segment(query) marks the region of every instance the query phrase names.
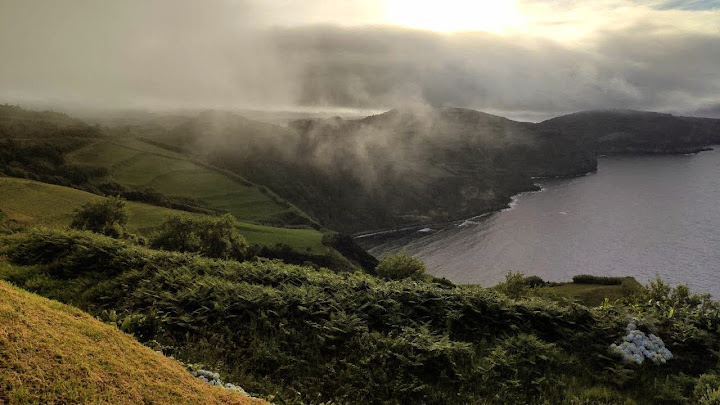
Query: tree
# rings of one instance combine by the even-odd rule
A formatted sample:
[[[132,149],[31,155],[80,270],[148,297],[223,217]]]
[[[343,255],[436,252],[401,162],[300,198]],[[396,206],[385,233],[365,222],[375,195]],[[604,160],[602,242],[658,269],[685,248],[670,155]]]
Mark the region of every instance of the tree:
[[[504,283],[501,283],[496,286],[495,289],[505,294],[511,298],[517,299],[526,295],[529,288],[529,284],[526,280],[526,278],[523,273],[515,272],[508,272],[506,275],[506,279]]]
[[[397,280],[412,277],[416,278],[422,276],[426,269],[424,263],[418,259],[410,255],[405,251],[403,251],[394,255],[388,255],[382,259],[376,268],[376,272],[379,277],[391,280]]]
[[[75,211],[70,227],[75,229],[86,230],[117,238],[124,233],[128,218],[125,206],[125,201],[118,197],[112,197],[102,200],[88,202]]]
[[[151,246],[159,249],[183,252],[192,252],[201,254],[208,257],[227,259],[243,259],[247,253],[248,247],[247,241],[237,230],[239,223],[230,213],[217,218],[197,217],[186,215],[170,215],[151,239]]]

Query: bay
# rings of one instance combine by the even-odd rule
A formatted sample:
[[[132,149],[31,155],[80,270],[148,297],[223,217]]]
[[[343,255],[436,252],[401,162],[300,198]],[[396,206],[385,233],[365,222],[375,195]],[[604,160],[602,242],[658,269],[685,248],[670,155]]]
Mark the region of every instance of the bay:
[[[710,292],[716,298],[720,297],[720,151],[715,150],[693,155],[665,155],[617,156],[600,158],[597,172],[573,179],[541,181],[542,191],[518,196],[511,209],[485,216],[391,238],[371,248],[370,252],[378,256],[404,249],[422,259],[431,274],[447,278],[456,283],[477,283],[488,286],[503,281],[507,272],[512,271],[539,276],[548,281],[569,281],[575,274],[589,274],[611,276],[634,276],[643,284],[657,276],[674,285],[687,284],[694,292]]]

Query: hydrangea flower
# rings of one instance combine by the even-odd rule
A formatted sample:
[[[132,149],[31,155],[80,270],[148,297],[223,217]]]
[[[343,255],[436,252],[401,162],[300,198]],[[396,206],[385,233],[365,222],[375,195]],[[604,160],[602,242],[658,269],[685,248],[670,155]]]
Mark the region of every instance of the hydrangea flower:
[[[619,345],[614,343],[610,345],[610,351],[622,357],[623,361],[627,363],[633,363],[639,365],[648,359],[655,364],[663,364],[674,357],[668,348],[666,348],[662,339],[653,334],[647,335],[638,329],[634,322],[630,322],[625,329],[627,333],[623,340]]]
[[[231,383],[225,383],[220,380],[220,374],[206,370],[199,369],[195,370],[190,369],[190,374],[203,381],[212,385],[221,387],[228,390],[240,393],[244,395],[248,395],[242,388],[238,386]]]

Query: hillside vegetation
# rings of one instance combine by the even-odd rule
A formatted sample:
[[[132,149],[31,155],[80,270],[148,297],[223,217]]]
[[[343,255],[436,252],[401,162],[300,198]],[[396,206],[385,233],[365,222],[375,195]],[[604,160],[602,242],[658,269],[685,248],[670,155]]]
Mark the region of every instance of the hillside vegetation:
[[[608,153],[680,153],[697,152],[720,139],[720,120],[692,118],[625,110],[589,111],[560,117],[537,124],[517,122],[505,118],[467,109],[422,107],[392,110],[382,114],[354,120],[337,118],[295,121],[284,127],[256,122],[229,113],[207,112],[194,116],[161,121],[156,125],[145,122],[146,134],[154,140],[235,172],[274,191],[295,204],[328,227],[346,232],[356,232],[467,218],[505,207],[515,193],[536,189],[532,178],[577,176],[597,169],[596,155]]]
[[[0,173],[71,186],[106,195],[121,195],[125,198],[183,210],[211,214],[230,212],[242,221],[282,227],[324,227],[348,233],[449,221],[478,215],[506,207],[514,194],[535,189],[534,178],[578,176],[597,169],[596,155],[610,153],[685,153],[701,151],[720,139],[720,120],[673,116],[666,114],[624,110],[588,111],[562,116],[537,124],[519,122],[469,109],[416,107],[393,110],[378,115],[352,120],[337,118],[293,121],[286,127],[257,122],[229,113],[211,111],[195,114],[168,116],[144,116],[138,120],[114,121],[111,128],[90,127],[59,114],[29,112],[6,106],[7,116],[34,116],[31,121],[10,120],[0,138],[11,136],[5,155],[0,151]],[[59,118],[73,123],[74,135],[52,123]],[[35,133],[28,145],[26,133]],[[38,133],[43,143],[37,145]]]
[[[88,201],[96,201],[104,198],[94,194],[66,187],[7,177],[0,177],[0,211],[4,212],[8,219],[22,226],[38,226],[61,227],[69,225],[74,211]],[[249,242],[271,247],[278,243],[282,243],[302,252],[325,253],[329,247],[322,245],[322,233],[311,229],[287,229],[241,222],[238,229]],[[127,208],[129,216],[128,230],[147,236],[163,223],[167,216],[184,212],[149,204],[127,201]],[[188,213],[187,215],[201,215]]]
[[[100,130],[63,114],[52,112],[40,112],[25,110],[14,106],[0,105],[0,174],[64,185],[86,185],[90,177],[104,174],[102,169],[82,164],[73,164],[67,161],[66,154],[83,146],[100,137]]]
[[[628,153],[692,153],[700,151],[712,144],[720,142],[720,120],[689,117],[677,117],[670,114],[629,110],[598,110],[580,112],[551,119],[538,124],[538,128],[560,132],[581,140],[590,148],[599,154]]]
[[[3,237],[0,247],[14,266],[2,268],[0,277],[26,289],[74,305],[119,326],[144,342],[151,342],[182,360],[210,365],[250,391],[279,397],[289,403],[387,403],[610,404],[699,403],[719,394],[716,348],[720,345],[720,305],[683,288],[671,289],[659,282],[638,293],[637,297],[592,308],[530,295],[510,283],[495,290],[415,280],[384,281],[362,273],[342,274],[262,260],[239,262],[206,259],[192,255],[155,251],[86,232],[39,230]],[[662,338],[674,357],[665,364],[627,364],[613,354],[609,345],[622,342],[629,322]]]
[[[80,403],[129,404],[266,404],[266,402],[209,385],[191,376],[181,364],[140,344],[131,337],[75,308],[31,294],[0,281],[0,376],[0,404],[76,404]],[[5,262],[0,262],[0,272],[6,272],[11,267]]]
[[[149,144],[131,136],[125,136],[97,141],[76,150],[68,155],[68,161],[104,167],[108,169],[108,176],[94,181],[98,184],[116,184],[123,188],[147,192],[150,190],[172,198],[185,199],[190,203],[221,212],[229,212],[241,221],[278,226],[297,225],[314,225],[312,220],[297,209],[267,190],[249,182],[239,176],[226,173],[208,166],[199,164],[178,153]]]
[[[154,138],[168,145],[178,145],[216,165],[227,168],[253,181],[267,186],[331,228],[347,232],[469,217],[505,207],[515,193],[535,189],[532,176],[572,176],[595,170],[594,154],[584,151],[572,137],[550,136],[533,131],[531,125],[471,110],[451,108],[441,109],[420,108],[392,111],[358,120],[329,119],[295,121],[287,128],[258,123],[230,114],[208,113],[180,122],[173,128],[153,132]]]
[[[66,226],[72,211],[84,202],[98,198],[87,193],[105,196],[120,196],[132,201],[128,205],[131,217],[129,230],[147,236],[170,214],[177,214],[179,210],[193,214],[217,215],[228,212],[240,219],[239,231],[251,242],[273,250],[264,253],[276,257],[293,257],[295,261],[314,260],[326,263],[325,255],[342,256],[323,243],[323,231],[319,225],[302,212],[264,187],[256,185],[235,174],[193,161],[179,153],[147,143],[127,132],[92,126],[61,113],[28,111],[18,107],[5,105],[0,107],[0,175],[1,183],[0,206],[16,225]],[[18,181],[11,178],[21,178],[74,188],[88,193],[43,184]]]

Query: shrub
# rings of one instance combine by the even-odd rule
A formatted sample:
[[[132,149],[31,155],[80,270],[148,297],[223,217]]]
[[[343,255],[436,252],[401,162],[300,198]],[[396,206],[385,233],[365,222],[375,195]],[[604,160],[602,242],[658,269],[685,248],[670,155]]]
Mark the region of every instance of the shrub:
[[[246,240],[237,230],[239,223],[230,213],[217,218],[197,218],[186,215],[172,215],[162,224],[158,232],[151,239],[150,245],[155,248],[173,251],[198,253],[207,257],[240,260],[245,258],[248,248],[248,244]]]
[[[529,289],[548,285],[548,282],[547,282],[538,276],[525,276],[521,273],[507,272],[505,282],[498,284],[494,288],[512,298],[518,298],[527,295]]]
[[[111,197],[98,201],[93,201],[86,203],[80,208],[76,210],[70,225],[71,228],[81,230],[87,230],[113,237],[120,237],[124,231],[124,227],[127,223],[128,219],[124,200],[116,197]]]
[[[350,235],[327,232],[323,234],[322,240],[322,244],[333,248],[350,260],[356,263],[370,274],[375,274],[375,269],[379,263],[377,259],[360,247]]]
[[[505,282],[498,284],[495,289],[507,295],[508,297],[517,299],[527,294],[529,286],[523,273],[508,272],[506,275],[506,278]]]
[[[549,283],[544,280],[538,276],[532,275],[534,276],[531,276],[525,277],[525,283],[528,287],[533,288],[544,286],[548,284]]]
[[[398,280],[413,277],[418,277],[424,274],[426,269],[424,263],[418,259],[413,257],[403,250],[402,252],[392,255],[387,256],[380,261],[376,268],[376,272],[379,277],[391,280]]]
[[[623,277],[610,277],[600,276],[588,275],[582,274],[584,275],[577,275],[572,278],[574,284],[590,284],[613,285],[621,285],[624,279]]]
[[[698,405],[720,405],[720,377],[715,374],[702,374],[700,377],[694,389],[693,398]]]
[[[84,231],[37,230],[0,237],[0,256],[7,253],[7,263],[0,260],[0,278],[43,295],[68,302],[117,325],[140,339],[186,362],[212,364],[230,379],[263,396],[282,396],[286,403],[443,404],[622,404],[622,398],[634,398],[640,403],[703,403],[682,400],[691,397],[695,387],[701,395],[696,376],[714,371],[718,360],[713,354],[720,345],[716,308],[702,303],[696,310],[678,310],[673,317],[660,319],[655,326],[677,358],[661,367],[628,368],[607,355],[607,346],[619,337],[627,323],[628,311],[647,313],[658,304],[640,300],[630,305],[617,304],[605,311],[571,304],[560,305],[538,298],[511,300],[495,291],[474,286],[450,287],[409,279],[389,283],[359,272],[339,274],[262,259],[241,262],[212,259],[192,254],[158,251]],[[678,302],[694,300],[681,291],[676,293]]]
[[[455,288],[456,286],[453,282],[448,279],[444,277],[440,278],[436,277],[433,277],[432,280],[433,283],[444,288]]]
[[[352,264],[349,260],[334,250],[328,250],[321,254],[313,254],[312,251],[300,252],[288,245],[282,243],[278,243],[273,246],[266,246],[254,244],[249,247],[246,256],[247,258],[258,257],[272,259],[278,259],[289,264],[296,264],[307,265],[314,268],[324,267],[338,272],[353,271],[357,270],[356,266]]]
[[[196,255],[151,250],[88,232],[41,230],[0,239],[0,254],[7,253],[9,262],[35,266],[0,274],[2,278],[47,296],[68,302],[112,322],[142,340],[153,339],[182,361],[218,364],[221,371],[252,390],[268,395],[280,391],[285,399],[290,392],[301,392],[303,401],[314,403],[319,394],[338,403],[426,403],[430,404],[475,403],[485,389],[493,397],[495,385],[481,385],[480,353],[488,353],[507,332],[530,333],[569,351],[588,351],[594,335],[582,334],[582,346],[571,335],[593,324],[586,308],[562,308],[546,303],[524,302],[517,305],[494,292],[476,287],[442,288],[433,283],[404,280],[388,283],[360,272],[336,274],[323,269],[314,270],[267,260],[238,262],[204,258]]]
[[[498,403],[513,404],[530,403],[541,394],[555,391],[561,391],[562,384],[557,371],[563,367],[561,351],[553,344],[546,342],[531,334],[521,334],[503,339],[480,363],[483,370],[482,380],[487,387],[498,394],[501,399]]]
[[[637,403],[612,388],[605,386],[594,386],[583,390],[580,393],[569,398],[572,405],[606,405],[610,404],[619,405],[634,405]]]

